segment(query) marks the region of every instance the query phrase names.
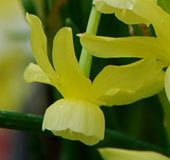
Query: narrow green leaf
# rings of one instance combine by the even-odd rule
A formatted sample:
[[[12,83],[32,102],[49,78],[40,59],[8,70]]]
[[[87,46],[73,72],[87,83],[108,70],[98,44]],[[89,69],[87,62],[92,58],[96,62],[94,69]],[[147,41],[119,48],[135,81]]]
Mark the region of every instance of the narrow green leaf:
[[[132,138],[122,133],[115,131],[107,129],[106,128],[105,135],[105,139],[98,144],[96,146],[100,148],[106,147],[123,148],[127,149],[142,150],[150,150],[154,151],[159,152],[168,156],[170,156],[170,155],[169,151],[165,149],[165,150],[159,147],[149,144],[145,142],[140,141]]]
[[[7,128],[12,129],[25,131],[30,132],[37,132],[41,133],[50,134],[52,135],[52,133],[48,131],[44,132],[43,132],[41,128],[43,119],[43,116],[39,115],[29,114],[16,112],[12,112],[0,111],[0,127],[3,128]],[[94,146],[97,147],[115,147],[132,149],[147,150],[151,150],[159,152],[169,156],[170,154],[167,150],[164,150],[156,146],[151,145],[144,142],[139,141],[134,139],[119,132],[107,129],[106,130],[105,135],[105,139],[101,142],[98,144]]]

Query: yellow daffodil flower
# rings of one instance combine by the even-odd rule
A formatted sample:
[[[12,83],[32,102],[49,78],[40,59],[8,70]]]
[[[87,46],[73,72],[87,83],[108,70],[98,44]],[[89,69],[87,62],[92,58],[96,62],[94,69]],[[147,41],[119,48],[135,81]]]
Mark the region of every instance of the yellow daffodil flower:
[[[24,15],[24,11],[20,0],[0,0],[0,110],[11,111],[20,111],[23,106],[23,104],[27,97],[29,93],[28,87],[25,82],[21,76],[23,72],[25,67],[25,63],[27,62],[28,54],[27,54],[30,50],[29,43],[28,39],[25,33],[29,32],[28,24],[26,23]],[[27,52],[26,53],[26,48],[27,48]]]
[[[96,4],[98,10],[104,13],[114,13],[120,19],[126,23],[131,24],[139,23],[152,24],[155,30],[157,37],[151,37],[143,36],[141,37],[137,36],[133,37],[117,38],[113,38],[98,36],[91,35],[86,33],[81,35],[81,42],[83,46],[87,51],[95,56],[107,58],[112,57],[133,57],[144,58],[148,57],[159,60],[157,62],[161,62],[165,64],[165,66],[170,66],[170,30],[169,32],[170,24],[170,15],[164,11],[161,7],[158,6],[156,0],[118,0],[120,1],[114,0],[94,0],[94,4]],[[170,67],[166,70],[165,81],[165,89],[170,102]],[[150,70],[150,68],[147,69]],[[145,77],[145,75],[142,76]]]
[[[24,62],[27,62],[23,50],[17,49],[13,50],[9,50],[4,52],[0,52],[0,54],[2,53],[7,55],[1,55],[0,62],[0,110],[9,111],[21,111],[22,106],[28,95],[29,91],[28,89],[29,89],[22,77],[21,75],[23,74],[24,69],[25,65]]]
[[[93,0],[93,2],[96,6],[99,11],[103,13],[109,14],[111,13],[115,13],[116,17],[125,22],[125,23],[132,24],[144,23],[148,25],[150,24],[150,22],[142,16],[139,15],[132,11],[134,5],[138,0],[119,0],[121,1],[115,0]],[[148,1],[155,4],[157,3],[157,0],[146,0]],[[142,0],[139,0],[140,1]]]
[[[96,77],[93,82],[83,74],[76,58],[73,44],[72,31],[70,28],[66,27],[61,29],[56,35],[54,39],[52,56],[53,66],[49,60],[47,53],[47,40],[43,30],[41,21],[36,16],[27,14],[26,17],[32,29],[31,42],[33,52],[38,65],[31,63],[25,71],[24,78],[29,82],[40,82],[52,85],[58,89],[64,97],[53,104],[46,110],[42,128],[52,131],[54,135],[56,135],[73,140],[79,140],[84,143],[90,145],[94,145],[104,138],[105,122],[103,113],[99,106],[105,105],[107,106],[127,104],[152,95],[156,92],[160,91],[163,87],[164,72],[162,70],[165,64],[149,58],[145,61],[142,60],[127,66],[106,66]],[[144,79],[141,75],[146,72],[148,73]],[[153,90],[147,89],[152,86]],[[151,71],[147,72],[149,67]]]
[[[163,155],[159,153],[151,151],[143,151],[129,150],[125,149],[109,148],[103,148],[99,149],[99,151],[101,155],[104,160],[170,160],[170,158]]]

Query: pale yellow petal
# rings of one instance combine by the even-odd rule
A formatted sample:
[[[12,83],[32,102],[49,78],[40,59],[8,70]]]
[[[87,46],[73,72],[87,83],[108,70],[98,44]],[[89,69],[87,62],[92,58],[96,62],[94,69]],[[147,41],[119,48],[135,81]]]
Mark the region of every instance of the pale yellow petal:
[[[78,100],[70,99],[60,99],[50,106],[46,111],[43,122],[43,127],[42,125],[43,130],[48,129],[46,130],[51,130],[55,135],[63,137],[67,139],[74,140],[78,140],[88,145],[93,145],[97,143],[104,138],[104,136],[105,122],[103,113],[99,107],[95,104],[91,103],[87,101]]]
[[[47,40],[43,30],[42,24],[40,20],[37,16],[29,14],[26,15],[27,20],[29,23],[32,29],[31,38],[31,45],[33,53],[37,62],[40,67],[48,76],[50,80],[54,83],[57,83],[57,81],[58,81],[57,76],[54,70],[49,61],[47,53]],[[57,86],[57,84],[56,84],[56,88]]]
[[[123,9],[127,9],[131,10],[136,2],[136,0],[93,0],[94,5],[95,4],[100,2],[101,4],[102,2],[105,3],[110,6],[116,8]]]
[[[95,56],[104,58],[108,58],[113,57],[111,58],[118,57],[137,57],[141,58],[146,57],[151,55],[154,57],[166,59],[166,58],[162,56],[167,55],[162,53],[166,52],[166,51],[159,42],[157,38],[151,37],[146,37],[144,36],[140,37],[134,36],[136,37],[116,38],[106,37],[91,35],[93,34],[83,33],[85,34],[80,34],[80,38],[82,46],[91,54]]]
[[[162,68],[167,65],[163,63],[152,58],[149,57],[132,64],[121,66],[112,66],[114,65],[107,66],[101,71],[95,79],[91,88],[89,92],[89,96],[88,99],[96,100],[97,105],[105,105],[109,106],[116,105],[128,104],[137,101],[137,100],[151,96],[159,92],[163,89],[164,85],[164,71],[162,71]]]
[[[111,7],[113,11],[118,17],[120,19],[126,23],[128,23],[133,20],[136,21],[136,18],[132,16],[131,18],[131,13],[144,19],[147,22],[142,22],[146,24],[149,23],[153,25],[156,32],[156,34],[162,44],[167,50],[169,57],[170,57],[169,47],[170,45],[170,29],[169,31],[170,25],[170,15],[164,11],[161,7],[157,5],[157,0],[119,0],[120,1],[114,0],[94,0],[94,3],[98,3],[95,5],[99,6],[101,12],[103,7],[105,11],[107,11],[107,7],[109,12],[111,12]],[[105,6],[106,4],[108,7]],[[128,12],[126,11],[127,9],[128,11]],[[116,7],[116,11],[115,9]]]
[[[24,79],[29,83],[34,82],[38,82],[50,84],[52,85],[52,84],[49,78],[48,77],[41,69],[38,65],[32,63],[31,62],[25,70],[24,73]]]
[[[134,5],[133,12],[140,16],[144,17],[145,18],[152,24],[153,24],[156,34],[160,41],[167,49],[169,52],[170,40],[170,29],[169,31],[170,25],[170,15],[167,13],[160,7],[156,4],[149,2],[151,1],[145,0],[138,0],[136,4]],[[170,57],[170,52],[169,55]]]
[[[127,24],[139,24],[143,23],[147,25],[148,26],[150,24],[149,21],[148,21],[140,16],[136,15],[135,13],[130,10],[126,10],[116,9],[115,14],[117,18]]]
[[[166,71],[165,76],[165,89],[167,97],[170,103],[170,65]]]
[[[64,97],[73,97],[80,98],[85,97],[87,91],[91,83],[91,81],[87,78],[85,76],[81,70],[77,60],[75,54],[73,43],[73,37],[71,28],[65,27],[66,28],[62,28],[56,35],[54,39],[53,50],[53,61],[56,72],[59,76],[60,81],[64,89],[63,92],[64,93]]]
[[[151,151],[143,151],[129,150],[113,148],[101,148],[103,149],[99,149],[99,151],[101,155],[104,160],[170,160],[170,158],[167,157],[159,153]]]
[[[100,11],[102,13],[107,14],[111,14],[116,12],[116,10],[120,10],[109,5],[105,2],[102,0],[94,0],[93,2],[95,5],[98,11]]]
[[[143,23],[148,25],[150,23],[145,18],[138,15],[132,11],[133,8],[136,2],[136,0],[118,0],[120,1],[114,0],[94,0],[94,3],[99,11],[103,13],[109,14],[110,13],[116,13],[114,14],[118,17],[117,18],[124,22],[128,24],[136,24]],[[152,0],[150,1],[156,4],[156,0]]]
[[[110,8],[111,11],[111,6],[114,13],[114,9],[113,8],[124,10],[133,10],[133,9],[137,2],[138,4],[138,2],[142,0],[93,0],[93,2],[96,6],[96,7],[100,6],[99,10],[100,9],[102,10],[103,8],[101,7],[106,7],[106,6]],[[157,0],[145,0],[150,3],[157,4]],[[106,10],[105,10],[106,12],[108,11]]]

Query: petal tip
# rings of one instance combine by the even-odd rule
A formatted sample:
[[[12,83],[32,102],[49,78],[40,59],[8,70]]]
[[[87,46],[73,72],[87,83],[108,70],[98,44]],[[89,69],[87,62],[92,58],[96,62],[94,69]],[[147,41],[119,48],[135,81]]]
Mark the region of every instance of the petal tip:
[[[31,18],[32,15],[27,12],[26,13],[26,19],[28,22],[32,19]]]
[[[80,37],[80,38],[84,35],[81,33],[75,35],[79,37]]]

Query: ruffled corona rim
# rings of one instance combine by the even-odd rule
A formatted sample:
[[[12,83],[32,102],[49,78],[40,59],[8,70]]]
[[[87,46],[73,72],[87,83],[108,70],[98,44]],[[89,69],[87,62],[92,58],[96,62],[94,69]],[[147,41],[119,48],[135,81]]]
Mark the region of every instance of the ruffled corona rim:
[[[105,124],[104,115],[100,108],[97,105],[84,100],[64,99],[62,99],[57,101],[53,104],[47,109],[44,117],[43,126],[43,130],[47,129],[52,131],[54,135],[63,137],[64,138],[74,140],[79,140],[84,143],[88,145],[93,145],[97,143],[104,138],[104,134]]]

